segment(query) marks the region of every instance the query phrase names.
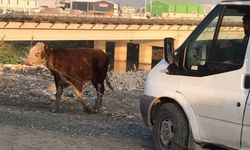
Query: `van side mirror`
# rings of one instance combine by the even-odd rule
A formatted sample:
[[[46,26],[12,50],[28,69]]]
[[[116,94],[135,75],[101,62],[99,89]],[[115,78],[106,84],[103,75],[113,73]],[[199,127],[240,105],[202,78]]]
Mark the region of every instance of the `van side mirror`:
[[[167,62],[170,64],[173,64],[174,62],[174,39],[170,37],[166,38],[164,40],[164,58],[166,61]]]

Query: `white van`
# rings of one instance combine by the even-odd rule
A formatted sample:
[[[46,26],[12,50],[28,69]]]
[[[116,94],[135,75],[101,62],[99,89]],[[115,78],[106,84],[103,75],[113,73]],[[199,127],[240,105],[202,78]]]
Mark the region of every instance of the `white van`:
[[[223,2],[215,7],[205,18],[190,35],[180,47],[174,50],[173,39],[169,38],[165,38],[164,45],[165,59],[159,62],[149,73],[145,85],[144,95],[141,99],[141,114],[147,126],[152,127],[153,144],[154,150],[172,150],[213,148],[222,149],[235,149],[250,150],[250,100],[249,96],[250,82],[250,44],[248,44],[248,30],[244,30],[242,20],[244,16],[249,25],[245,25],[250,29],[250,13],[250,0],[240,1],[227,0]]]

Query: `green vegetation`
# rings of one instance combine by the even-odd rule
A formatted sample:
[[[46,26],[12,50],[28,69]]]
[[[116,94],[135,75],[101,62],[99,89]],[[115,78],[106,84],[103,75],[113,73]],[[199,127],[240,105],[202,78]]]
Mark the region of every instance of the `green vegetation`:
[[[31,43],[29,42],[8,42],[0,41],[0,63],[3,64],[21,64],[23,63],[23,59],[26,55],[30,47]]]
[[[0,52],[0,63],[5,64],[18,64],[22,63],[22,61],[16,54],[12,52],[7,51],[5,52]]]

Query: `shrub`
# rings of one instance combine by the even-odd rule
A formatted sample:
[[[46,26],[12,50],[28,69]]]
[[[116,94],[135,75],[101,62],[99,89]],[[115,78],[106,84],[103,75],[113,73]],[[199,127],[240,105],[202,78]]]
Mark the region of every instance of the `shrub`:
[[[18,49],[20,48],[15,47],[13,43],[3,42],[5,41],[0,41],[0,63],[3,64],[18,64],[23,63],[22,59],[21,58],[20,52],[18,52]]]
[[[10,51],[0,51],[0,63],[5,64],[18,64],[23,63],[23,62],[20,57],[19,57],[14,53]]]

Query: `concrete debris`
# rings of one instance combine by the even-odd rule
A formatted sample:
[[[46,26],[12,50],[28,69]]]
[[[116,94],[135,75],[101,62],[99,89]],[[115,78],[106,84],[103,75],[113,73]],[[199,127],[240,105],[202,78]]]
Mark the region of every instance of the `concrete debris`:
[[[83,112],[82,107],[76,100],[72,87],[65,89],[60,104],[61,109],[59,113],[50,113],[50,101],[55,99],[54,95],[56,90],[54,83],[53,78],[48,69],[42,66],[34,67],[28,67],[24,65],[0,65],[0,124],[5,124],[13,126],[19,126],[34,130],[45,130],[51,132],[54,136],[54,132],[61,132],[72,137],[82,136],[97,137],[103,136],[105,140],[109,137],[120,140],[126,138],[131,139],[132,142],[120,141],[124,147],[123,149],[138,149],[139,146],[142,149],[149,149],[150,132],[144,125],[140,115],[139,100],[143,93],[143,88],[147,73],[146,71],[130,71],[126,73],[122,73],[108,72],[111,83],[114,88],[114,92],[105,86],[106,90],[103,99],[102,111],[100,113],[90,115],[85,112]],[[97,95],[93,87],[90,83],[86,83],[83,87],[86,100],[88,105],[93,106]],[[115,147],[111,149],[120,149],[122,147]],[[114,145],[118,145],[116,141]]]
[[[53,77],[50,72],[46,67],[42,66],[31,67],[23,65],[0,65],[0,99],[1,97],[0,104],[11,105],[26,105],[30,107],[34,106],[34,108],[39,107],[45,107],[49,109],[51,100],[55,99],[54,95],[56,90],[53,79]],[[106,90],[103,99],[103,106],[102,113],[105,115],[110,115],[115,118],[126,118],[130,119],[135,118],[135,114],[140,118],[139,109],[139,100],[143,93],[143,88],[147,73],[146,71],[128,71],[130,72],[122,73],[108,72],[108,76],[112,86],[114,87],[114,91],[111,91],[106,85],[105,88]],[[82,109],[80,104],[76,100],[75,95],[72,88],[70,87],[66,89],[65,88],[61,103],[60,104],[62,108],[61,111],[64,112],[78,110],[78,111]],[[83,87],[85,96],[87,101],[88,105],[94,105],[94,101],[97,96],[94,88],[90,83],[86,83]]]

